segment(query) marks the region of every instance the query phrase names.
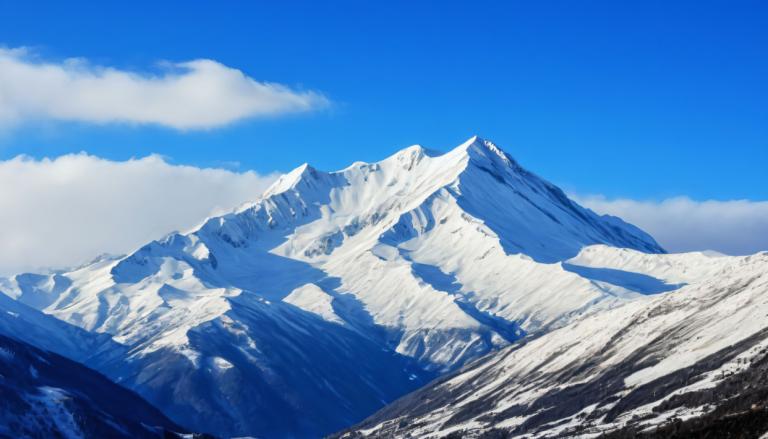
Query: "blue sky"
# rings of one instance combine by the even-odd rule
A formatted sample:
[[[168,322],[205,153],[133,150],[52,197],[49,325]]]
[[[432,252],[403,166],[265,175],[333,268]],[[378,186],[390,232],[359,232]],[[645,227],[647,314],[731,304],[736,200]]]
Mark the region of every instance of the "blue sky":
[[[330,100],[332,105],[310,112],[247,120],[214,129],[188,131],[154,126],[60,122],[30,122],[0,134],[0,159],[22,154],[38,157],[83,151],[113,160],[159,152],[173,162],[203,166],[239,166],[263,173],[288,170],[304,161],[326,170],[340,169],[355,160],[375,161],[413,142],[437,149],[449,148],[475,133],[494,140],[526,166],[571,191],[647,199],[684,195],[697,199],[768,199],[765,168],[768,163],[768,3],[757,1],[688,1],[396,2],[209,2],[53,3],[2,1],[0,43],[9,48],[30,47],[39,58],[53,62],[79,56],[94,64],[145,73],[157,72],[159,61],[180,62],[207,57],[258,80],[281,83],[299,90],[317,90]]]

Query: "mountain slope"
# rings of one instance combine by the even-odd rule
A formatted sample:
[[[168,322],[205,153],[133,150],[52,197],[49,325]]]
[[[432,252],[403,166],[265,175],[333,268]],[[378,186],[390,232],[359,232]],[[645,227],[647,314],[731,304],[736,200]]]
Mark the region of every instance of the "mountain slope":
[[[356,163],[341,171],[328,173],[304,165],[280,178],[259,200],[232,213],[207,220],[188,233],[174,233],[121,258],[100,260],[73,271],[46,276],[17,275],[0,288],[7,295],[90,332],[108,334],[126,353],[123,357],[98,358],[86,363],[136,391],[186,428],[229,435],[308,436],[328,433],[358,421],[376,409],[436,376],[529,334],[537,334],[652,293],[677,288],[651,276],[629,282],[626,272],[606,279],[567,260],[587,245],[602,244],[653,253],[664,252],[650,236],[617,218],[600,216],[571,202],[558,188],[529,172],[489,141],[475,138],[442,155],[414,145],[378,163]]]
[[[89,332],[71,324],[62,321],[12,299],[4,294],[0,294],[0,334],[9,337],[21,340],[38,348],[56,353],[79,362],[90,361],[103,361],[109,358],[122,357],[125,348],[113,341],[109,335]]]
[[[500,437],[593,437],[614,430],[613,437],[630,437],[671,420],[676,422],[703,417],[709,421],[695,421],[703,431],[728,413],[743,414],[751,410],[763,411],[768,392],[768,271],[768,252],[745,257],[712,257],[701,254],[654,255],[596,245],[585,249],[570,262],[602,272],[623,271],[654,276],[672,283],[687,283],[674,293],[646,297],[578,321],[517,346],[513,346],[480,359],[454,375],[439,380],[385,408],[343,437],[442,437],[452,433],[471,438],[492,430]],[[763,428],[753,422],[749,428]]]
[[[183,431],[158,411],[135,394],[113,383],[105,377],[79,364],[58,355],[40,350],[20,341],[0,335],[0,437],[120,438],[153,438],[176,437],[173,431]]]

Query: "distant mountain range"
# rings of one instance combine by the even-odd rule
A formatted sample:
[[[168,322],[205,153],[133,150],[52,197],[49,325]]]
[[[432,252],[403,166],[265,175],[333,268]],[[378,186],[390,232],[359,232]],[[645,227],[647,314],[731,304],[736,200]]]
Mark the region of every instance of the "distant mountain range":
[[[724,373],[745,373],[761,354],[768,295],[768,255],[738,258],[688,254],[668,255],[649,235],[617,218],[599,215],[572,202],[560,189],[528,171],[492,142],[475,137],[445,154],[411,146],[378,163],[356,163],[338,172],[322,172],[306,164],[281,177],[258,200],[226,215],[207,219],[194,229],[149,243],[128,256],[99,259],[75,270],[44,275],[24,274],[0,280],[0,310],[16,317],[0,320],[0,333],[78,361],[142,396],[160,411],[182,429],[225,436],[318,437],[348,428],[405,395],[346,434],[394,437],[501,432],[505,434],[560,435],[636,428],[709,413],[681,396],[722,385]]]

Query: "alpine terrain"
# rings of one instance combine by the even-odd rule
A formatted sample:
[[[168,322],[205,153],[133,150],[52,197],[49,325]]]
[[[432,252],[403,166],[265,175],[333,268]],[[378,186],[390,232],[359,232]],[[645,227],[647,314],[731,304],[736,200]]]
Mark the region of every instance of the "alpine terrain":
[[[647,437],[681,438],[698,437],[759,438],[768,431],[768,252],[740,258],[697,253],[669,255],[649,254],[599,245],[587,247],[569,261],[606,279],[625,275],[636,280],[657,279],[684,286],[673,293],[640,298],[615,309],[584,318],[529,341],[496,352],[392,404],[342,437],[520,437],[531,438],[582,437],[626,438]]]
[[[70,438],[95,437],[124,438],[177,438],[184,429],[168,419],[157,409],[132,392],[114,383],[104,376],[76,362],[55,353],[59,352],[81,360],[90,356],[107,355],[121,355],[121,348],[112,345],[102,336],[94,336],[0,295],[0,386],[0,438],[47,437]],[[29,340],[39,347],[20,341]],[[100,353],[96,346],[102,346]]]
[[[7,302],[48,327],[59,325],[68,335],[62,345],[16,328],[10,336],[79,361],[140,395],[185,430],[228,436],[317,437],[345,429],[438,377],[446,376],[380,411],[346,434],[380,436],[480,434],[493,428],[523,434],[557,435],[583,428],[596,435],[605,430],[659,423],[672,416],[697,416],[715,409],[716,403],[695,395],[720,392],[727,378],[759,369],[768,302],[766,254],[740,258],[695,254],[669,255],[645,232],[615,217],[601,216],[574,203],[557,187],[528,171],[490,141],[475,137],[444,154],[413,145],[377,163],[357,162],[338,172],[322,172],[306,164],[281,177],[257,200],[223,216],[206,219],[197,228],[149,243],[127,256],[101,258],[76,269],[42,275],[25,273],[0,281]],[[0,320],[0,333],[12,332]]]

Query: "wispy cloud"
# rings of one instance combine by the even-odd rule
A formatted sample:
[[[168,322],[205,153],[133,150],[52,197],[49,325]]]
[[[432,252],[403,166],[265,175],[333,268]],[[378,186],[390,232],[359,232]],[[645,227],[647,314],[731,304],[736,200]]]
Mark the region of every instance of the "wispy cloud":
[[[207,216],[234,208],[244,202],[256,199],[275,178],[271,175],[263,176],[250,171],[241,173],[220,169],[207,169],[169,164],[159,156],[123,161],[112,161],[85,154],[71,154],[52,159],[36,160],[21,156],[0,163],[0,275],[45,267],[59,267],[79,264],[102,253],[124,253],[174,230],[183,230],[193,226]]]
[[[608,199],[602,196],[574,197],[579,203],[600,213],[618,216],[642,228],[652,235],[668,250],[676,252],[700,250],[713,250],[728,254],[748,254],[768,250],[768,201],[733,200],[727,201],[698,201],[685,197],[677,197],[659,201],[641,201],[629,199]]]
[[[328,100],[320,93],[312,91],[298,91],[279,84],[256,81],[239,70],[224,65],[213,60],[201,59],[178,63],[166,63],[160,75],[141,73],[94,65],[83,59],[70,59],[59,62],[42,61],[25,49],[0,49],[0,125],[10,126],[30,120],[56,120],[95,123],[118,123],[155,124],[182,130],[216,128],[242,119],[313,110],[328,105]]]

